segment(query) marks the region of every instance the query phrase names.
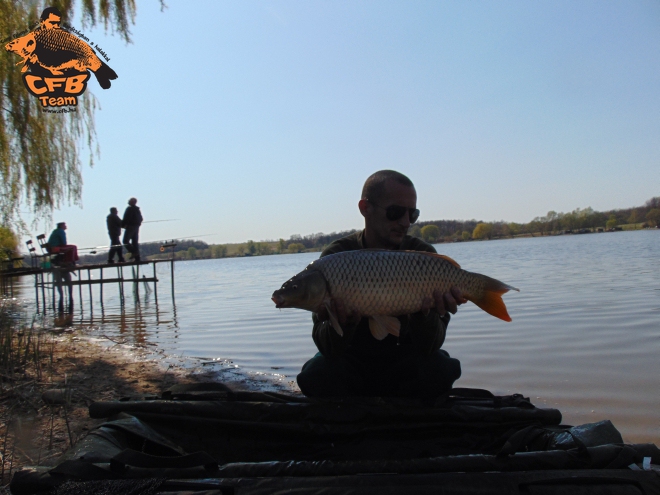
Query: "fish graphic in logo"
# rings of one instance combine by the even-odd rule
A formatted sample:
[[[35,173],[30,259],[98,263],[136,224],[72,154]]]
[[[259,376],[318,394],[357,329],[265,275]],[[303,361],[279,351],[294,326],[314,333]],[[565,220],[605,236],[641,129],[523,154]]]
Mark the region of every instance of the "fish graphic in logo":
[[[77,106],[77,97],[85,91],[90,69],[102,88],[107,90],[111,85],[111,80],[117,79],[117,74],[97,56],[94,50],[84,41],[60,27],[61,15],[56,7],[48,7],[42,12],[40,25],[33,31],[12,41],[5,46],[5,50],[19,55],[22,59],[17,65],[22,64],[23,80],[29,92],[38,98],[44,107]]]

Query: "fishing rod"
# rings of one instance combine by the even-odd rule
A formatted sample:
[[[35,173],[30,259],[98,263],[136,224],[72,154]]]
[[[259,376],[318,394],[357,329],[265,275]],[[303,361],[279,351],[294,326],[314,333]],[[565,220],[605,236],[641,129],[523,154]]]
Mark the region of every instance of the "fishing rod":
[[[144,224],[149,223],[170,222],[173,221],[178,221],[181,219],[167,219],[163,220],[155,220],[141,222]]]
[[[214,233],[212,234],[198,235],[194,236],[182,237],[178,237],[174,239],[166,239],[150,241],[141,242],[138,244],[150,244],[162,242],[167,242],[171,240],[180,240],[211,236],[214,235],[218,235],[218,233]],[[93,247],[79,248],[78,251],[84,251],[102,249],[108,249],[113,247],[117,247],[124,246],[124,244],[119,244],[117,245],[109,245],[97,246]]]

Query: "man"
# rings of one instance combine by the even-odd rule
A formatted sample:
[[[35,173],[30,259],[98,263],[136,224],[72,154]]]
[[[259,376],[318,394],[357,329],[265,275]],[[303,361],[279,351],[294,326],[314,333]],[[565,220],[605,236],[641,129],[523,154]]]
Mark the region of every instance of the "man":
[[[123,240],[127,250],[132,256],[133,261],[140,262],[139,245],[138,247],[139,235],[139,229],[143,219],[139,207],[137,207],[137,199],[133,197],[129,199],[128,203],[129,205],[126,209],[122,221],[122,226],[125,230]]]
[[[467,302],[458,288],[453,287],[445,295],[437,291],[425,301],[421,312],[399,317],[401,324],[401,337],[389,335],[381,341],[374,339],[369,330],[368,319],[357,314],[348,314],[340,302],[331,303],[345,333],[339,336],[332,326],[326,311],[313,315],[313,339],[320,352],[305,364],[297,378],[299,387],[304,394],[311,397],[334,396],[412,396],[431,400],[450,389],[461,373],[459,361],[450,357],[446,351],[441,350],[451,313],[456,313],[458,305]],[[410,250],[436,252],[432,246],[419,239],[407,235],[408,227],[417,220],[420,211],[416,209],[417,196],[413,183],[404,175],[392,170],[382,170],[369,177],[364,185],[358,207],[365,220],[365,229],[331,243],[322,253],[321,257],[344,251],[367,249]]]
[[[67,242],[66,232],[67,226],[65,222],[60,222],[52,232],[46,244],[48,252],[52,254],[61,255],[61,262],[61,267],[74,266],[79,259],[76,245],[69,245]],[[54,287],[59,292],[59,301],[58,308],[60,313],[64,313],[64,299],[63,286],[66,285],[68,289],[68,303],[69,312],[73,313],[73,290],[70,270],[60,270],[56,262],[52,263],[56,269],[53,271]]]
[[[120,239],[122,225],[122,221],[118,215],[118,210],[114,207],[110,208],[110,213],[107,217],[107,227],[110,240],[110,249],[108,257],[108,264],[114,264],[114,255],[117,254],[119,262],[123,263],[124,262],[122,245]]]
[[[66,222],[57,223],[57,227],[51,234],[47,242],[48,250],[51,254],[62,254],[62,262],[66,264],[75,264],[79,259],[77,252],[77,245],[68,245],[65,231],[67,228]]]
[[[55,7],[46,7],[42,12],[40,19],[40,29],[59,29],[61,22],[61,14],[59,10]]]

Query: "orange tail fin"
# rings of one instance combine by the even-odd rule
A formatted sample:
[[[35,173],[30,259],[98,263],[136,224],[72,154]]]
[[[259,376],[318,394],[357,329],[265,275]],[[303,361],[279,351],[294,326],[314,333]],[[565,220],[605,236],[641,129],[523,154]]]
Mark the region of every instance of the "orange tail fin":
[[[495,279],[479,274],[474,274],[485,280],[486,284],[482,295],[478,298],[471,296],[467,298],[480,308],[491,315],[508,322],[512,321],[507,311],[507,309],[502,299],[502,295],[510,290],[520,291],[516,288]]]

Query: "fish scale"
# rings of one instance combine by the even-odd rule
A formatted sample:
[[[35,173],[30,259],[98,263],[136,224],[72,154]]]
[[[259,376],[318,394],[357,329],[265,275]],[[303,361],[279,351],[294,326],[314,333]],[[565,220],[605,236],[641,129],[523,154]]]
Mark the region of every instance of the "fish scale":
[[[57,50],[69,50],[73,52],[78,56],[87,54],[87,50],[83,49],[86,45],[74,36],[60,29],[50,30],[41,29],[35,32],[35,38],[47,48],[54,51]]]
[[[326,256],[314,262],[309,268],[320,271],[326,279],[330,296],[342,300],[352,310],[364,315],[398,315],[412,313],[419,311],[425,298],[432,298],[435,289],[443,293],[449,291],[452,286],[458,287],[469,299],[478,298],[485,288],[485,276],[464,271],[443,258],[426,253],[401,251],[360,250]]]
[[[96,71],[102,64],[100,60],[96,55],[89,45],[73,35],[61,29],[40,29],[35,32],[35,39],[47,49],[54,52],[65,50],[73,53],[77,59],[79,59],[82,65],[88,66],[92,71]]]
[[[472,274],[455,266],[444,258],[419,252],[362,250],[327,256],[316,261],[308,268],[320,271],[327,282],[330,296],[343,301],[350,309],[366,315],[397,315],[413,313],[421,309],[423,300],[432,296],[434,291],[447,292],[453,286],[458,287],[469,299],[478,297],[484,290],[485,282],[480,274]]]
[[[278,308],[295,307],[317,312],[325,308],[337,333],[344,335],[332,302],[341,303],[347,311],[370,317],[370,331],[375,338],[382,340],[388,334],[399,336],[400,324],[394,316],[415,313],[421,310],[425,300],[435,301],[433,295],[437,291],[444,295],[456,286],[464,297],[488,313],[506,321],[511,321],[501,295],[510,290],[519,290],[502,282],[484,275],[463,270],[454,260],[445,256],[426,252],[374,250],[362,250],[342,252],[325,256],[309,264],[307,268],[283,284],[281,288],[273,293],[272,299]]]

